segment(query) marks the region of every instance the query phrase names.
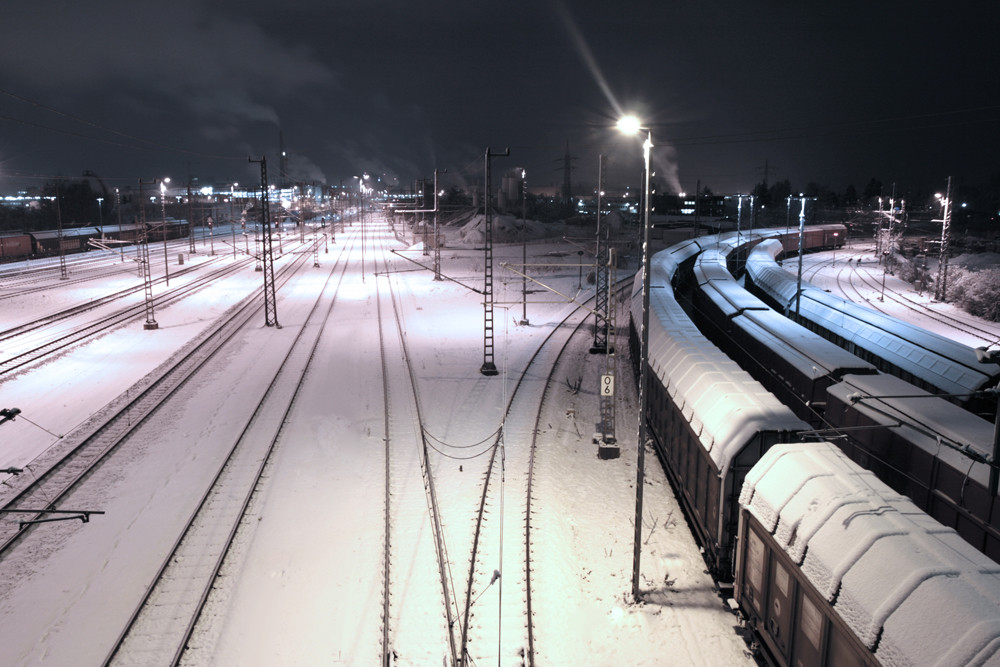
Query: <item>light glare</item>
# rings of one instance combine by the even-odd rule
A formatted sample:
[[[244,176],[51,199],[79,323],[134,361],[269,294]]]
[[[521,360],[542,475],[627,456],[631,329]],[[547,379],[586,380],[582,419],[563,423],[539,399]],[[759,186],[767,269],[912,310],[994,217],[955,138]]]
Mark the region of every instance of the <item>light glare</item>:
[[[640,122],[638,118],[632,115],[622,117],[617,123],[617,126],[619,130],[626,134],[636,134],[640,129]]]

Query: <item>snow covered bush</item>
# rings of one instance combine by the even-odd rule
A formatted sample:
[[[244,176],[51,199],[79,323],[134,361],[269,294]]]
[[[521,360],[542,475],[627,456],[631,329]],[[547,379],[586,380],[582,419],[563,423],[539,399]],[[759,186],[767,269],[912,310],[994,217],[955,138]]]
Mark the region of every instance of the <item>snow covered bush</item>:
[[[987,268],[974,271],[952,266],[948,271],[947,290],[948,301],[970,313],[991,321],[1000,321],[1000,268]]]

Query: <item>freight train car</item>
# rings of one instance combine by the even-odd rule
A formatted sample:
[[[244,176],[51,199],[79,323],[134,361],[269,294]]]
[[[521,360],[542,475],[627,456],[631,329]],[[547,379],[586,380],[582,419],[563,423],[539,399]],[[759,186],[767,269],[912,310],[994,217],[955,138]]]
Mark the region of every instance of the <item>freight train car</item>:
[[[27,258],[33,255],[34,250],[33,241],[31,235],[27,233],[2,233],[0,236],[0,261],[9,261]]]
[[[82,228],[68,228],[61,230],[38,231],[29,233],[33,240],[35,255],[40,257],[49,256],[56,256],[60,254],[60,246],[63,254],[68,254],[84,252],[89,249],[88,240],[94,238],[100,238],[99,229],[92,227],[84,227]]]
[[[809,427],[711,342],[700,332],[675,299],[670,284],[675,263],[658,253],[652,262],[650,302],[648,410],[647,416],[654,445],[706,555],[706,561],[712,573],[723,581],[731,581],[736,532],[736,502],[744,475],[772,444],[786,441]],[[633,291],[632,319],[641,318],[641,288]],[[637,336],[633,326],[633,360],[640,357],[635,352]]]
[[[726,245],[702,253],[694,263],[696,320],[717,344],[806,421],[830,434],[850,456],[896,490],[909,496],[919,507],[958,532],[987,555],[1000,559],[1000,507],[991,502],[988,461],[992,459],[993,426],[986,420],[965,411],[961,407],[892,376],[878,372],[874,366],[777,313],[743,289],[722,266]]]
[[[981,392],[997,385],[1000,380],[1000,364],[980,363],[974,349],[943,336],[835,296],[807,283],[799,289],[797,279],[778,265],[775,260],[782,254],[783,245],[769,241],[763,243],[750,254],[747,263],[748,284],[753,292],[801,324],[879,368],[928,391],[949,395],[950,399],[978,414],[993,413],[995,400]]]
[[[713,248],[700,254],[693,267],[695,287],[693,296],[695,320],[714,342],[803,419],[818,427],[824,424],[822,420],[828,387],[839,382],[845,374],[868,374],[878,372],[875,367],[777,313],[757,297],[741,287],[726,269],[723,250]]]
[[[908,496],[921,508],[943,524],[954,529],[972,545],[991,558],[1000,561],[1000,500],[989,485],[994,443],[993,425],[964,411],[961,407],[912,386],[893,376],[881,374],[865,376],[845,376],[844,381],[829,388],[827,394],[827,420],[847,436],[837,442],[853,460],[872,471],[893,489]]]
[[[882,665],[957,667],[1000,664],[1000,567],[915,507],[913,503],[849,460],[838,448],[828,443],[773,446],[747,476],[740,498],[739,544],[734,595],[767,660],[778,666],[851,667]]]

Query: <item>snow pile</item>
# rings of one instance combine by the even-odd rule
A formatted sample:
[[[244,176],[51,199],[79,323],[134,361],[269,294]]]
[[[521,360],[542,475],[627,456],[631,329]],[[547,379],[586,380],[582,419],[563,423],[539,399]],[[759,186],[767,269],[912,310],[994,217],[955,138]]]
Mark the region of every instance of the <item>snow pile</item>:
[[[1000,254],[986,252],[988,253],[965,253],[948,259],[949,266],[959,266],[973,271],[983,269],[997,268],[1000,264]]]
[[[520,241],[524,239],[531,240],[546,238],[560,237],[566,234],[566,227],[564,223],[543,223],[532,220],[523,221],[519,218],[509,215],[494,215],[492,219],[493,231],[493,241],[499,243],[510,243]],[[459,229],[458,242],[466,244],[480,244],[484,242],[484,235],[485,215],[477,214]]]

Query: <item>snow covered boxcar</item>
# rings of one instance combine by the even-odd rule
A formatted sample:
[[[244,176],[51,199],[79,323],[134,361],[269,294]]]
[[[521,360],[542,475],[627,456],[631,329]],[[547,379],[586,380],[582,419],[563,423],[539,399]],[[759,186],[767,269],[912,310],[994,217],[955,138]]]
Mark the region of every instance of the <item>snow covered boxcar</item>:
[[[740,497],[740,534],[734,595],[750,625],[760,639],[763,652],[772,664],[847,667],[862,665],[936,665],[941,666],[1000,665],[1000,567],[960,538],[954,530],[944,527],[845,456],[829,442],[773,446],[747,475]]]

